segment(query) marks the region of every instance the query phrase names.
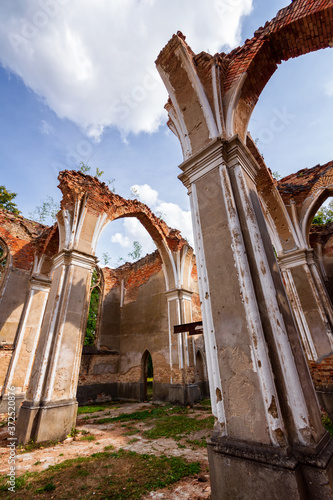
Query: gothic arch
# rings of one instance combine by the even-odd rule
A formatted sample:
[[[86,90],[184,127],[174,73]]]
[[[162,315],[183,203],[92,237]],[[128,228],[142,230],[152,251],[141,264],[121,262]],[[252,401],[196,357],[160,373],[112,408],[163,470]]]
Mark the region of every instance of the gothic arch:
[[[231,58],[228,74],[224,84],[224,89],[226,93],[238,82],[242,75],[246,74],[234,113],[234,133],[238,133],[244,139],[246,135],[249,120],[261,93],[281,62],[315,51],[332,46],[333,34],[333,27],[332,23],[333,7],[332,1],[316,0],[312,2],[306,2],[299,0],[294,0],[290,5],[280,10],[272,21],[256,31],[252,39],[246,41],[242,48],[236,49],[230,54]]]
[[[217,138],[231,139],[237,133],[245,143],[249,120],[261,93],[281,62],[324,48],[332,46],[333,34],[332,16],[333,12],[333,0],[316,0],[312,1],[294,0],[290,5],[279,11],[274,19],[255,32],[254,37],[228,54],[223,53],[212,56],[204,51],[196,55],[187,44],[181,31],[174,35],[158,56],[156,66],[169,93],[169,99],[166,105],[169,117],[168,127],[179,137],[185,160],[201,151]]]
[[[181,236],[178,230],[170,228],[167,224],[152,213],[148,206],[136,200],[127,200],[109,191],[108,187],[97,179],[77,171],[64,171],[59,173],[60,187],[64,195],[61,204],[62,209],[58,215],[58,221],[60,238],[59,249],[63,248],[77,250],[91,255],[95,255],[97,244],[102,233],[108,224],[113,220],[128,217],[136,217],[145,228],[152,238],[161,256],[166,283],[166,290],[177,288],[188,278],[184,276],[184,259],[188,262],[191,256],[188,244]]]

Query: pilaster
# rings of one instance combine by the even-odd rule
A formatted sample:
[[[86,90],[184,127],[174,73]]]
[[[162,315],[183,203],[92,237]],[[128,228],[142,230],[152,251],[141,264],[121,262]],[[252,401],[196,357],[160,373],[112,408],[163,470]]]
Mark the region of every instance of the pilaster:
[[[16,387],[16,400],[20,402],[24,399],[29,382],[33,363],[41,330],[41,326],[50,289],[51,281],[43,276],[33,276],[30,280],[30,290],[21,318],[15,341],[14,350],[2,393],[2,403],[0,407],[5,411],[8,388],[12,386]]]
[[[38,345],[26,398],[22,405],[18,420],[17,429],[18,441],[25,443],[32,439],[39,441],[64,438],[75,424],[77,402],[75,397],[82,349],[83,335],[86,319],[89,290],[92,270],[96,264],[96,257],[73,250],[63,250],[54,259],[54,269],[52,283],[41,329],[40,340]]]

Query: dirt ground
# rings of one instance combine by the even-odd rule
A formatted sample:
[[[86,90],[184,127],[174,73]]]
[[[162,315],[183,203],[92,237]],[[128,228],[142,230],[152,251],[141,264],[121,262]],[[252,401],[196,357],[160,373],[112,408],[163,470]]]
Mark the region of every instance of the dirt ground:
[[[85,456],[104,451],[106,447],[112,447],[116,452],[120,449],[131,451],[141,454],[150,454],[183,457],[192,462],[197,461],[201,463],[201,473],[193,477],[186,477],[169,487],[164,489],[151,492],[143,498],[148,499],[188,499],[193,500],[210,498],[210,489],[207,453],[206,447],[193,445],[207,436],[207,428],[194,433],[188,433],[183,439],[177,440],[170,438],[146,439],[142,433],[152,428],[152,424],[142,420],[126,422],[119,421],[100,424],[95,421],[99,418],[117,417],[124,413],[130,413],[153,408],[151,403],[115,403],[115,405],[97,413],[79,414],[77,421],[77,434],[73,437],[69,437],[63,442],[26,452],[18,451],[16,463],[16,472],[17,476],[29,471],[40,471],[65,460]],[[8,460],[9,450],[6,446],[8,434],[6,425],[0,431],[0,474],[5,476],[8,472]],[[203,410],[194,406],[190,416],[199,419],[207,417],[207,409]]]

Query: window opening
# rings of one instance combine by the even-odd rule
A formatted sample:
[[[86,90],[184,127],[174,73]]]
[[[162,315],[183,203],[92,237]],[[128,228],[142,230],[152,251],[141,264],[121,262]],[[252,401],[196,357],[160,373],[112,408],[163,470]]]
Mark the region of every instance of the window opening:
[[[102,277],[101,270],[96,266],[92,274],[91,284],[90,291],[90,301],[87,322],[84,341],[84,346],[91,346],[95,344],[99,313],[100,298],[101,292],[101,287]]]

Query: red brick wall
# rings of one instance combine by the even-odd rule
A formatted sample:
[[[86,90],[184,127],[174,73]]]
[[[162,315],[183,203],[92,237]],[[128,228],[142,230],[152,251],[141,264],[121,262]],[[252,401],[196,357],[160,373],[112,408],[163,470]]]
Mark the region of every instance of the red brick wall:
[[[34,243],[37,237],[45,230],[45,226],[23,218],[22,216],[17,216],[9,212],[0,209],[0,236],[7,245],[13,260],[13,268],[20,269],[26,271],[31,271],[34,258],[35,247]]]
[[[330,356],[322,361],[319,365],[313,362],[309,362],[310,367],[310,371],[312,376],[315,387],[318,390],[329,390],[333,391],[333,356]]]

